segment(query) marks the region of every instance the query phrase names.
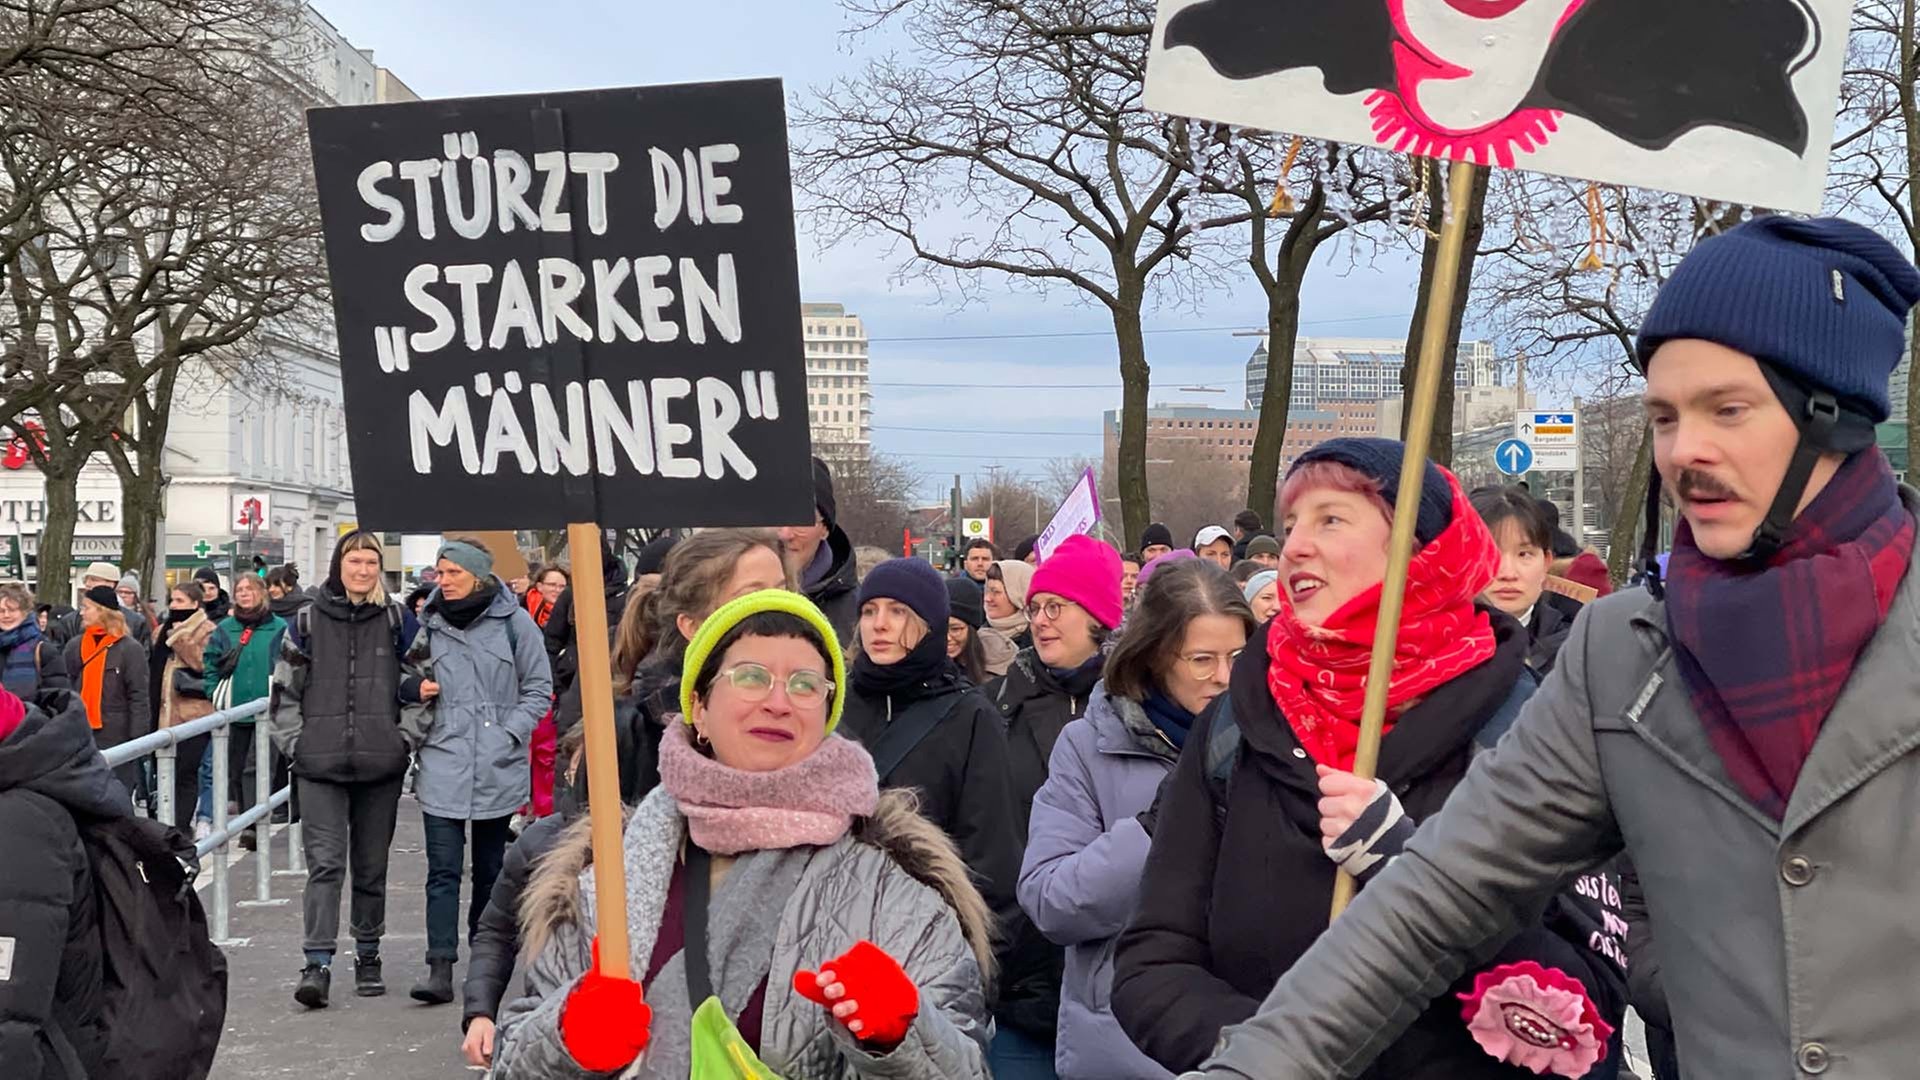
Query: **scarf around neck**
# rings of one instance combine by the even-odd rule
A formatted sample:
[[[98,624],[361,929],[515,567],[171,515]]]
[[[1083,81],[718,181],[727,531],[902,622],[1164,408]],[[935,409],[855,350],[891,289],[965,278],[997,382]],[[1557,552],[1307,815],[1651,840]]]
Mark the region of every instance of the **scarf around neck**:
[[[866,697],[888,697],[936,677],[951,663],[946,654],[945,634],[929,632],[900,661],[886,665],[878,664],[862,649],[855,658],[850,676],[856,691]]]
[[[1411,558],[1400,629],[1396,637],[1387,701],[1386,731],[1391,732],[1396,716],[1438,687],[1489,660],[1497,643],[1488,613],[1474,607],[1474,599],[1493,580],[1500,557],[1498,546],[1451,472],[1442,469],[1452,493],[1452,521]],[[1313,761],[1349,771],[1353,766],[1383,583],[1377,583],[1330,615],[1323,626],[1308,626],[1297,617],[1289,593],[1281,591],[1281,610],[1270,624],[1267,647],[1272,662],[1268,672],[1269,692]]]
[[[102,627],[88,627],[82,635],[80,657],[82,667],[81,696],[92,729],[97,730],[103,728],[102,703],[107,653],[121,639],[120,635],[112,634]]]
[[[1669,564],[1666,612],[1677,660],[1697,715],[1735,785],[1764,812],[1781,821],[1800,771],[1825,720],[1849,678],[1858,655],[1882,624],[1908,567],[1915,540],[1915,521],[1903,506],[1888,462],[1877,448],[1851,456],[1822,491],[1792,523],[1787,541],[1764,567],[1707,557],[1697,549],[1684,518],[1678,527]]]
[[[1182,749],[1197,717],[1165,694],[1156,686],[1151,688],[1141,704],[1145,715],[1176,749]]]
[[[1030,631],[1030,624],[1024,610],[1028,601],[1031,582],[1036,569],[1022,561],[1004,560],[994,564],[1000,569],[1002,585],[1015,609],[1014,614],[1004,617],[988,617],[988,624],[1008,639],[1016,641]]]
[[[717,855],[736,855],[743,852],[832,844],[848,833],[854,817],[870,815],[878,804],[878,780],[871,757],[860,745],[847,738],[829,735],[810,756],[784,768],[768,772],[749,772],[724,765],[693,747],[686,723],[669,723],[659,748],[661,781],[687,820],[691,840],[702,848]]]
[[[436,591],[428,609],[437,611],[455,628],[465,630],[481,617],[491,606],[495,592],[493,584],[489,583],[477,588],[465,598],[453,600]]]

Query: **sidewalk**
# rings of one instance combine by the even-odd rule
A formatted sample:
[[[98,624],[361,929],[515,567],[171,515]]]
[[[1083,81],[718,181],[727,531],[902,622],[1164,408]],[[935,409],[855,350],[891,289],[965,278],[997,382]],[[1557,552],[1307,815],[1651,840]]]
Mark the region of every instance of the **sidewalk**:
[[[336,1080],[427,1080],[480,1075],[465,1064],[460,1053],[460,1003],[424,1007],[406,995],[425,970],[425,861],[421,813],[411,797],[402,798],[391,863],[383,960],[388,992],[384,998],[355,997],[343,888],[341,953],[336,957],[329,1008],[309,1012],[291,998],[301,965],[303,878],[275,874],[271,895],[285,903],[263,908],[233,905],[230,927],[234,937],[246,941],[224,949],[229,965],[229,998],[226,1030],[209,1080],[297,1077]],[[230,893],[237,901],[254,897],[254,859],[248,854],[230,867]],[[274,838],[274,868],[286,867],[286,832],[282,828]],[[456,994],[465,973],[464,954],[455,971]],[[211,903],[211,884],[201,887],[203,902]]]

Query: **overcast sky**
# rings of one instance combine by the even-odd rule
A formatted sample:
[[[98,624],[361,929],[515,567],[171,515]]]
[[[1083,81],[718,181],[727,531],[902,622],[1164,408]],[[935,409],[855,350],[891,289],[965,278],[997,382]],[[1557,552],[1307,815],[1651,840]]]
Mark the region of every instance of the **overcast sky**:
[[[923,473],[922,496],[937,497],[953,474],[983,475],[983,466],[1000,463],[1009,472],[1039,475],[1048,458],[1099,454],[1101,413],[1120,404],[1118,373],[1106,310],[1081,304],[1068,289],[1042,299],[989,278],[985,300],[959,309],[921,284],[890,281],[895,260],[880,246],[840,246],[823,257],[801,233],[802,298],[843,303],[863,319],[871,339],[875,447],[913,462]],[[348,39],[426,98],[769,76],[785,79],[790,99],[829,79],[856,71],[879,42],[846,40],[841,9],[829,0],[704,0],[685,4],[598,0],[314,0],[318,8]],[[1155,399],[1239,407],[1243,397],[1243,366],[1255,343],[1230,331],[1264,325],[1264,302],[1250,285],[1208,295],[1198,308],[1151,311],[1146,320]],[[1303,335],[1404,338],[1418,269],[1406,258],[1353,271],[1344,262],[1315,271],[1305,292]],[[1180,393],[1180,386],[1220,386],[1222,394]]]

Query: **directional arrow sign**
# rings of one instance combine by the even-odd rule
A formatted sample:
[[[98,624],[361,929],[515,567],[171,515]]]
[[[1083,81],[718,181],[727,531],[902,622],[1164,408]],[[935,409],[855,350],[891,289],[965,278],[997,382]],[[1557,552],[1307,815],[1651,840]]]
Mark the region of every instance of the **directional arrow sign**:
[[[1503,441],[1495,448],[1495,464],[1503,474],[1514,476],[1524,475],[1533,466],[1534,454],[1532,447],[1526,442],[1516,438]]]
[[[1523,410],[1516,413],[1514,430],[1517,437],[1527,443],[1533,453],[1533,468],[1542,471],[1572,471],[1578,467],[1578,450],[1579,434],[1576,414],[1570,411],[1545,411]]]

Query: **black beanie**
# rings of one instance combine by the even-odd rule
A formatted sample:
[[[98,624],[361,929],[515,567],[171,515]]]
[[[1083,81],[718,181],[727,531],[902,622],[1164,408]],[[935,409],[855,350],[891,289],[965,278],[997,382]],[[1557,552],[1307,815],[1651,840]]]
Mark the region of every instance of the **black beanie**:
[[[1012,561],[1023,562],[1034,552],[1039,540],[1039,534],[1032,534],[1021,539],[1016,545],[1011,555]]]
[[[1382,496],[1389,505],[1395,504],[1398,496],[1404,444],[1398,440],[1348,437],[1330,440],[1301,453],[1289,470],[1288,476],[1313,461],[1332,461],[1349,466],[1377,482]],[[1423,547],[1452,523],[1452,491],[1440,468],[1429,460],[1425,465],[1415,529],[1416,544]]]
[[[1139,549],[1143,552],[1149,547],[1158,546],[1173,547],[1173,538],[1170,528],[1162,523],[1155,522],[1150,524],[1142,533]]]
[[[634,573],[638,575],[657,574],[662,572],[665,559],[677,541],[676,537],[669,532],[656,537],[644,546],[638,556]]]
[[[862,580],[857,597],[858,603],[862,608],[870,600],[881,598],[896,600],[914,611],[932,631],[944,632],[951,608],[945,579],[928,562],[919,559],[897,558],[879,564]]]
[[[114,587],[107,585],[96,585],[86,590],[83,594],[85,599],[109,611],[117,611],[121,609],[120,602]]]
[[[976,631],[985,626],[984,592],[980,585],[969,579],[950,577],[946,579],[950,611],[950,617],[959,619]]]
[[[834,525],[837,517],[837,509],[833,487],[833,479],[829,467],[817,456],[812,459],[812,469],[815,507],[822,520],[830,527]]]

